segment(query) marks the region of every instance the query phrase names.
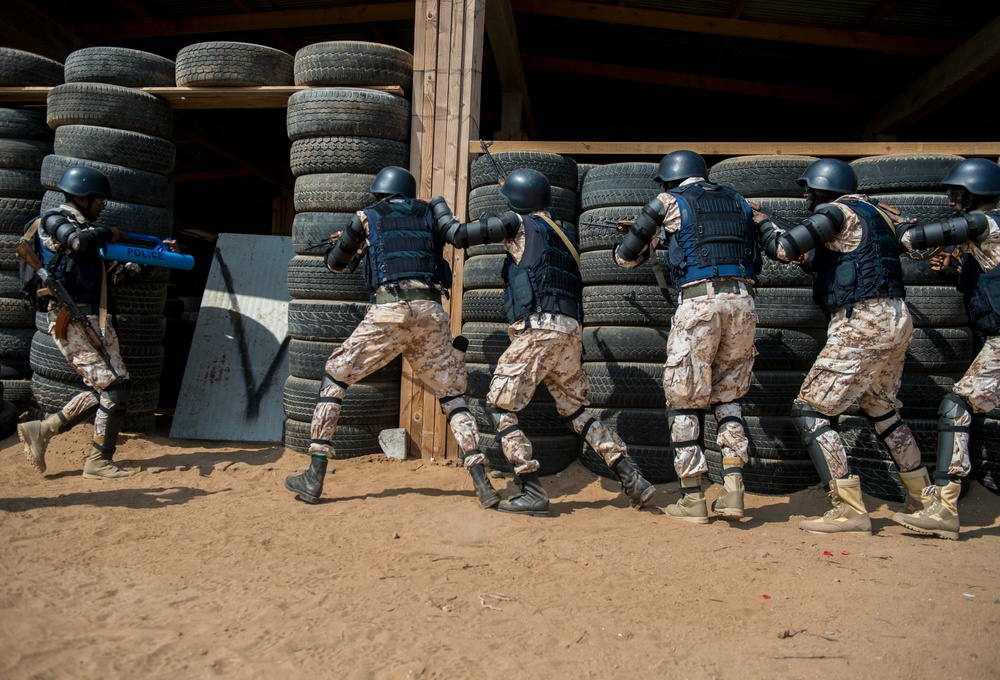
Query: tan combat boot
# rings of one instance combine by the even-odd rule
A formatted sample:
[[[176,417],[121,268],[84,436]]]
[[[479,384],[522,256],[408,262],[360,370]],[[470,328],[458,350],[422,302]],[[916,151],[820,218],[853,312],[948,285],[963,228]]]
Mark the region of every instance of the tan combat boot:
[[[105,452],[102,438],[95,437],[93,444],[95,450],[86,459],[83,476],[90,479],[116,479],[132,476],[132,472],[121,468],[112,461],[113,452]]]
[[[717,499],[711,508],[723,518],[738,519],[744,517],[744,495],[745,491],[742,474],[742,461],[738,458],[723,458],[723,487]]]
[[[933,499],[930,506],[913,514],[896,513],[891,519],[896,522],[916,532],[956,541],[959,537],[960,526],[957,503],[961,490],[961,482],[951,481],[944,488],[936,485],[929,485],[924,492]]]
[[[926,466],[912,471],[899,473],[899,477],[905,488],[907,493],[905,508],[907,512],[916,513],[929,507],[934,502],[931,497],[924,493],[925,489],[932,484]]]
[[[871,525],[870,518],[863,501],[859,477],[853,476],[848,478],[831,480],[830,485],[830,500],[834,507],[819,518],[804,520],[799,524],[801,529],[814,533],[859,532],[871,533]]]
[[[24,454],[31,464],[42,473],[46,472],[45,452],[52,437],[59,432],[62,422],[57,412],[41,421],[29,421],[18,424],[17,429],[19,438],[24,444]]]
[[[673,518],[699,524],[705,524],[709,522],[706,499],[704,493],[701,489],[701,475],[688,478],[681,478],[680,483],[682,497],[677,503],[668,505],[666,509],[667,515]]]

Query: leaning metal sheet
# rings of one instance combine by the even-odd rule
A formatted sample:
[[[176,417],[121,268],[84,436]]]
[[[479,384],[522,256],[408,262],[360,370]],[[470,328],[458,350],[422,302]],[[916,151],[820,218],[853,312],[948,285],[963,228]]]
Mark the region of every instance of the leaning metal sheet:
[[[234,441],[281,441],[284,417],[282,395],[288,369],[287,309],[290,298],[286,282],[287,264],[294,254],[290,237],[232,234],[221,234],[217,242],[173,419],[171,437]],[[179,366],[164,370],[180,370]]]

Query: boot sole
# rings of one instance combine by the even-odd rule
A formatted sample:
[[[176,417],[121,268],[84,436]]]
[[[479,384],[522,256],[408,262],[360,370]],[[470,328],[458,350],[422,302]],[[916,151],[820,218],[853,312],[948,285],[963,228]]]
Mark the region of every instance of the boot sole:
[[[631,504],[633,508],[642,509],[651,501],[656,492],[656,488],[651,486],[642,494],[641,494],[638,500],[632,500]]]
[[[741,519],[745,516],[743,510],[736,510],[732,509],[728,510],[713,510],[717,515],[717,516],[723,519]]]
[[[498,507],[497,510],[502,513],[508,514],[523,515],[528,515],[538,517],[551,517],[549,510],[539,511],[513,511]]]
[[[499,505],[502,499],[498,495],[486,501],[480,501],[482,509],[490,509],[494,508]]]
[[[667,514],[671,519],[684,521],[695,524],[709,524],[709,517],[681,517]]]
[[[17,429],[18,438],[24,445],[23,453],[31,465],[42,474],[47,470],[44,460],[39,460],[31,450],[29,442],[26,441],[22,428],[22,424],[18,424]]]
[[[284,482],[285,489],[295,494],[298,499],[306,503],[311,504],[319,504],[319,497],[307,495],[296,489],[289,487],[287,480]]]
[[[102,480],[107,480],[122,479],[127,478],[133,476],[132,474],[110,477],[92,474],[90,473],[83,473],[82,476],[87,479]]]
[[[826,531],[811,529],[807,529],[800,526],[799,528],[810,533],[824,535],[843,533],[865,533],[869,535],[873,535],[871,529],[852,529],[848,530]]]
[[[955,532],[940,530],[932,530],[918,527],[910,523],[893,518],[894,521],[906,528],[917,533],[924,535],[930,535],[948,540],[958,540],[959,536],[959,532]]]

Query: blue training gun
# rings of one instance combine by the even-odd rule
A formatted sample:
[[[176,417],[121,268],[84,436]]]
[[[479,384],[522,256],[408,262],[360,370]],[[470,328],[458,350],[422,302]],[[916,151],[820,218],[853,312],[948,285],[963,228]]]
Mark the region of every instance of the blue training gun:
[[[150,246],[136,245],[125,243],[108,243],[98,251],[104,260],[138,263],[137,264],[184,270],[189,270],[193,268],[194,260],[192,256],[173,252],[166,248],[162,240],[154,236],[129,232],[122,232],[122,238],[128,241],[136,241],[148,243]]]

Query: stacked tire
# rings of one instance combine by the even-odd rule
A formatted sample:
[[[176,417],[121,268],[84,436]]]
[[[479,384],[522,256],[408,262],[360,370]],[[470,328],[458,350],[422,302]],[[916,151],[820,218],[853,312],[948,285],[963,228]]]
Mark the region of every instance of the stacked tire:
[[[288,291],[292,298],[288,311],[289,375],[284,388],[285,425],[284,444],[293,451],[308,452],[311,422],[328,356],[351,334],[367,311],[369,296],[360,270],[334,274],[325,267],[324,256],[332,234],[347,227],[355,213],[376,201],[369,189],[378,171],[389,165],[409,167],[410,102],[405,98],[363,86],[395,85],[409,92],[412,79],[412,54],[388,45],[350,41],[311,44],[297,52],[293,66],[295,84],[309,87],[291,96],[287,114],[287,133],[292,142],[290,161],[295,181],[293,235],[294,256],[288,266]],[[398,426],[402,361],[398,358],[348,389],[332,444],[339,458],[379,453],[378,433]]]
[[[41,206],[42,211],[59,206],[66,199],[56,184],[69,167],[86,166],[102,172],[109,180],[112,192],[96,224],[159,238],[170,238],[173,224],[172,206],[175,148],[172,142],[173,115],[166,102],[136,88],[173,85],[174,61],[140,50],[112,47],[91,47],[70,53],[64,67],[65,83],[53,88],[48,95],[47,122],[55,132],[53,153],[43,159],[40,180],[46,189]],[[132,391],[123,428],[127,432],[148,433],[154,431],[160,379],[164,362],[165,306],[169,269],[152,267],[114,288],[111,320],[118,333],[122,355],[130,374]],[[47,331],[47,318],[38,313],[31,351],[33,415],[43,417],[60,409],[70,397],[85,389],[80,376],[67,364]]]
[[[619,267],[613,259],[612,248],[621,243],[623,236],[614,227],[605,225],[621,219],[634,219],[644,205],[661,191],[653,179],[657,168],[655,163],[629,162],[589,167],[581,183],[579,230],[583,284],[584,327],[583,331],[584,365],[592,384],[591,403],[594,416],[616,430],[628,446],[630,454],[650,482],[661,483],[676,479],[662,386],[663,368],[671,319],[676,309],[676,301],[669,288],[659,286],[652,263],[629,269]],[[595,473],[615,480],[615,475],[590,446],[584,445],[581,455],[582,464]],[[662,249],[657,255],[661,269],[666,261]]]
[[[469,377],[467,398],[480,430],[482,451],[488,456],[492,469],[505,472],[512,471],[497,441],[495,427],[486,409],[489,384],[498,359],[509,345],[503,299],[502,267],[506,256],[501,243],[468,247],[463,276],[462,334],[470,341],[466,357]],[[580,441],[558,414],[551,396],[541,384],[529,405],[518,413],[519,423],[532,442],[534,457],[540,462],[540,475],[556,474],[566,468],[580,453]],[[507,173],[520,169],[536,169],[548,178],[552,191],[551,217],[569,235],[576,239],[578,167],[572,159],[556,154],[537,152],[499,152],[492,155]],[[474,220],[485,214],[499,214],[509,209],[505,199],[500,194],[497,173],[488,158],[483,154],[470,165],[469,219]]]
[[[15,413],[28,407],[31,397],[31,371],[29,363],[29,351],[34,328],[34,314],[22,303],[19,259],[14,251],[26,225],[41,213],[43,190],[40,171],[44,157],[52,153],[53,133],[46,123],[44,110],[0,108],[0,376],[4,389],[4,408],[6,413],[8,403],[13,403]],[[0,46],[0,86],[55,86],[63,82],[63,64],[39,55]]]

